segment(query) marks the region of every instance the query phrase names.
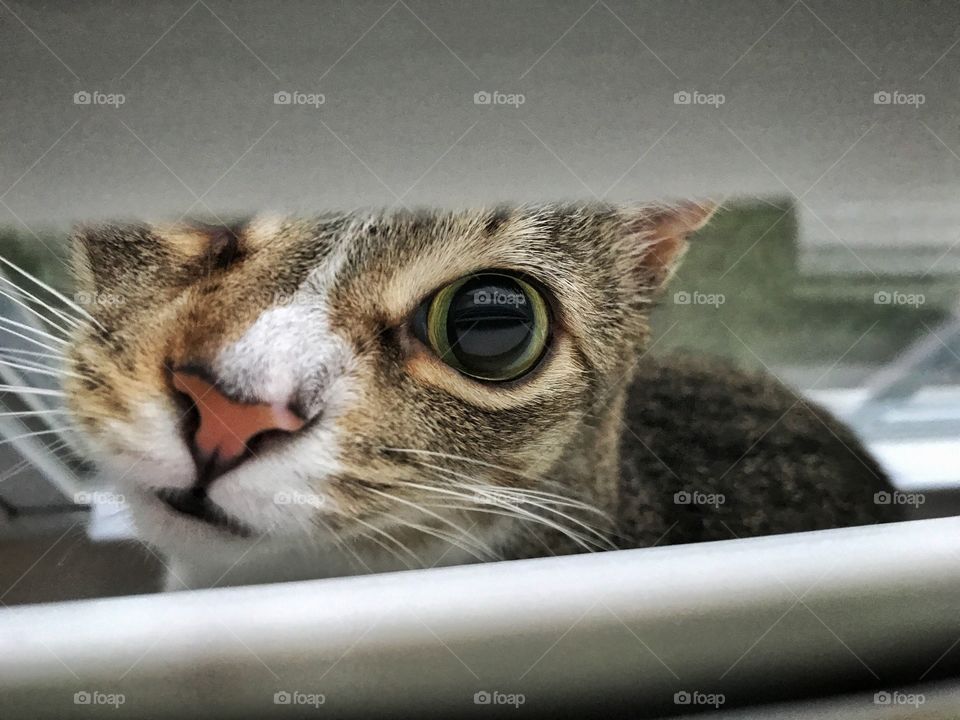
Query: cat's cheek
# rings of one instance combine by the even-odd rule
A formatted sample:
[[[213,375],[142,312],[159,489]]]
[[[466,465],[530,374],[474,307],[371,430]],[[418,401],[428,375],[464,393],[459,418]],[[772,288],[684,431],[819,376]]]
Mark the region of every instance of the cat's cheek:
[[[182,438],[176,410],[157,403],[148,402],[136,406],[130,421],[111,421],[104,426],[99,443],[101,464],[108,473],[107,479],[118,484],[135,484],[150,491],[166,488],[186,488],[193,484],[196,472],[194,463]]]

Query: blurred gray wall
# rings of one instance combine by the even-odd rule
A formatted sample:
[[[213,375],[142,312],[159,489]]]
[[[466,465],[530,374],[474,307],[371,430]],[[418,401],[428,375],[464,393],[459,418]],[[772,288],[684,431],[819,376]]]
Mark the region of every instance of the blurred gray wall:
[[[679,195],[792,194],[801,198],[810,242],[953,244],[958,223],[953,208],[960,184],[960,44],[960,4],[953,2],[700,1],[450,2],[411,0],[364,2],[230,2],[224,1],[4,2],[0,11],[0,223],[45,227],[110,216],[173,216],[280,208],[304,211],[372,204],[473,204],[495,200],[591,197],[630,200]],[[275,92],[323,93],[323,105],[275,105]],[[522,93],[523,105],[477,105],[475,92]],[[76,92],[123,94],[123,105],[74,103]],[[725,96],[723,104],[676,104],[674,94],[682,91]],[[923,96],[923,104],[875,104],[874,94],[884,92]],[[894,203],[909,220],[892,231],[886,217]],[[864,231],[860,218],[880,219]]]

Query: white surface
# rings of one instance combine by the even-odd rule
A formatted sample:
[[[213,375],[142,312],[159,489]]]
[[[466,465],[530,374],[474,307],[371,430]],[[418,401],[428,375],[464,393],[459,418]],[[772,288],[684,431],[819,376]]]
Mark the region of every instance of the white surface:
[[[960,439],[955,440],[926,440],[878,442],[870,443],[869,447],[881,464],[888,470],[896,486],[902,490],[917,491],[954,488],[960,487]]]
[[[744,697],[744,682],[830,681],[845,673],[883,672],[888,662],[914,657],[926,669],[957,636],[956,599],[960,593],[960,519],[944,519],[774,537],[330,580],[0,609],[0,696],[5,697],[4,718],[117,717],[115,709],[73,705],[75,691],[123,692],[125,717],[265,717],[276,711],[274,692],[323,693],[325,716],[434,713],[449,716],[490,709],[473,705],[473,694],[484,689],[523,694],[542,711],[587,698],[634,697],[646,707],[671,704],[677,689],[723,690],[729,698]]]

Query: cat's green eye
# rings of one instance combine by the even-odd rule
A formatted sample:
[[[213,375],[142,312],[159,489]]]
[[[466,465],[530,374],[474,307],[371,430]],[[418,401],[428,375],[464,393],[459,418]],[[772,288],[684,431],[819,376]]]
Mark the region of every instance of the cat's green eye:
[[[486,381],[507,381],[517,379],[532,369],[544,354],[550,334],[550,318],[547,304],[540,292],[520,277],[501,273],[488,272],[465,277],[440,290],[418,312],[414,322],[414,332],[447,364],[466,375]]]

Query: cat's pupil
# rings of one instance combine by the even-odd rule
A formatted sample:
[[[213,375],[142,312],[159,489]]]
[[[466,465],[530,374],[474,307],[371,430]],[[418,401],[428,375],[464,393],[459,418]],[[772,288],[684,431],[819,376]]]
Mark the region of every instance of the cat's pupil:
[[[501,272],[487,271],[464,277],[438,290],[432,298],[421,304],[411,321],[413,333],[445,363],[462,374],[481,380],[500,382],[518,379],[533,369],[544,354],[551,336],[550,310],[545,295],[523,277]]]
[[[533,336],[535,318],[531,301],[520,284],[508,277],[479,276],[464,284],[451,301],[447,319],[447,334],[451,349],[461,364],[470,371],[485,375],[495,375],[513,364],[524,355]]]

